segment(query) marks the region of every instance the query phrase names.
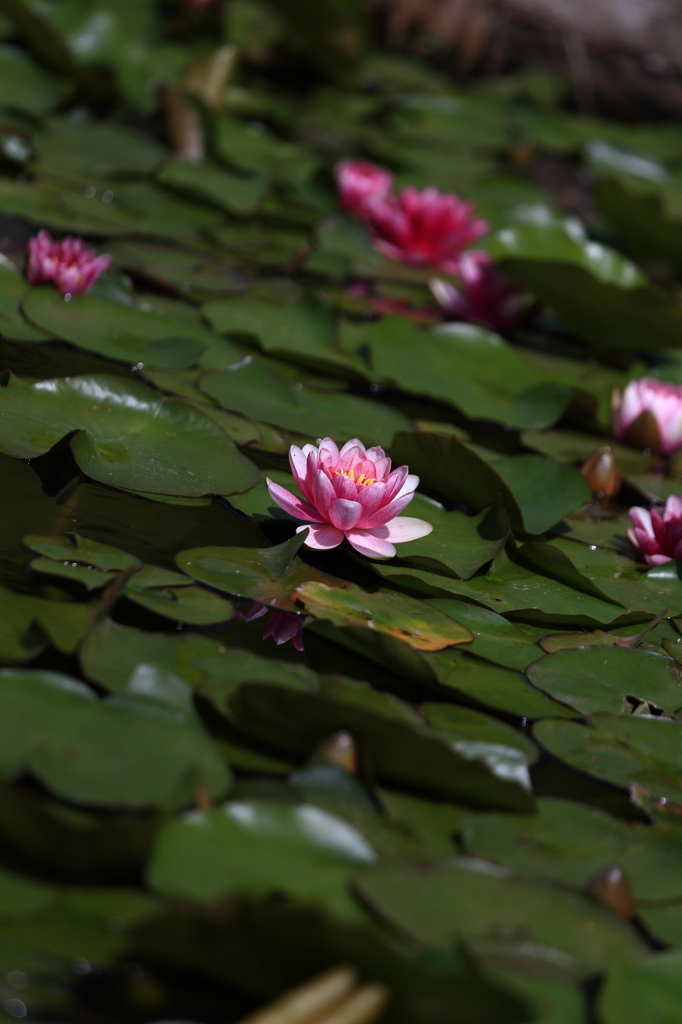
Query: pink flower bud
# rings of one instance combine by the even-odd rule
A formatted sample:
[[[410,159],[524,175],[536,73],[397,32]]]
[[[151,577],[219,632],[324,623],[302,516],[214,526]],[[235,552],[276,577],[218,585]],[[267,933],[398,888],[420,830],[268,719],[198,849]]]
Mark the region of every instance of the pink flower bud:
[[[42,230],[28,242],[28,254],[27,279],[31,285],[40,285],[50,281],[54,282],[63,296],[77,295],[88,291],[99,277],[112,264],[112,257],[108,254],[97,256],[93,250],[86,247],[83,240],[69,235],[61,241],[55,241],[47,231]]]
[[[666,502],[662,516],[656,508],[649,510],[639,507],[630,508],[629,514],[634,527],[628,531],[628,538],[641,554],[648,565],[656,566],[672,560],[682,558],[682,497],[670,496]]]
[[[526,294],[497,269],[490,256],[485,251],[469,251],[461,254],[458,263],[458,273],[462,283],[462,290],[449,283],[438,279],[431,282],[432,293],[445,312],[450,317],[467,321],[492,330],[505,330],[518,324],[529,314],[532,302]]]
[[[278,646],[292,639],[295,649],[304,651],[304,645],[302,631],[303,616],[283,612],[277,609],[271,609],[259,601],[255,601],[248,612],[236,611],[236,617],[245,622],[252,622],[270,613],[262,635],[263,639],[272,636]]]
[[[616,438],[627,440],[639,447],[646,447],[667,455],[682,445],[682,387],[650,378],[643,378],[637,381],[629,382],[622,393],[616,388],[612,402],[612,429]]]
[[[339,194],[339,204],[342,209],[359,217],[363,216],[364,208],[367,201],[373,198],[382,198],[388,195],[392,187],[393,178],[390,172],[383,168],[369,162],[345,160],[336,164],[335,173]]]
[[[369,227],[374,247],[388,257],[415,266],[436,266],[448,272],[458,272],[460,253],[489,230],[489,226],[485,220],[473,218],[473,203],[465,202],[454,194],[442,194],[434,187],[421,191],[409,186],[397,194],[368,199],[364,207],[364,217]]]
[[[349,440],[340,451],[332,438],[324,438],[317,446],[310,444],[301,449],[294,445],[290,447],[289,460],[294,478],[304,497],[303,501],[280,485],[267,479],[269,494],[277,504],[291,515],[305,523],[297,531],[310,530],[304,545],[315,550],[327,550],[337,547],[346,538],[359,553],[372,557],[391,558],[397,553],[394,545],[427,536],[432,530],[432,525],[420,519],[405,517],[397,518],[413,498],[419,479],[404,466],[392,471],[391,461],[380,447],[367,448],[357,439]]]

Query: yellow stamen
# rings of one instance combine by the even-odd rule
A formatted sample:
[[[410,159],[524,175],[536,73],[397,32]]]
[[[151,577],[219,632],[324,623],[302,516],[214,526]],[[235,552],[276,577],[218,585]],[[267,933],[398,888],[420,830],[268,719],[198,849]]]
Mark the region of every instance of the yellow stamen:
[[[352,481],[366,486],[375,483],[377,478],[366,478],[364,473],[361,474],[357,481],[355,481],[354,472],[353,468],[347,471],[337,469],[333,471],[333,475],[338,475],[340,474],[345,475]]]

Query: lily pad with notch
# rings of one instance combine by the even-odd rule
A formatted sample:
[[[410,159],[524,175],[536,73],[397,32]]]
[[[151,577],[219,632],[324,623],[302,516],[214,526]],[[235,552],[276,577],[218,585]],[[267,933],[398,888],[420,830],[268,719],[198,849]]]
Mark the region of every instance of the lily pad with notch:
[[[5,452],[21,458],[31,458],[44,453],[66,435],[70,435],[71,450],[82,471],[102,483],[141,491],[190,497],[245,491],[258,480],[258,468],[240,452],[218,425],[198,409],[180,401],[163,399],[157,392],[136,381],[103,375],[46,380],[28,386],[11,375],[8,384],[0,390],[0,444]]]

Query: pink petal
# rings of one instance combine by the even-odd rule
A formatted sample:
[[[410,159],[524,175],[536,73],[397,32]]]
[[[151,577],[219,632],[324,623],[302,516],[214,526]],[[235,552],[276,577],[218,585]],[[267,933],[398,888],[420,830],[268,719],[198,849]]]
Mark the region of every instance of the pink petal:
[[[663,521],[667,523],[672,520],[677,520],[682,519],[682,497],[671,495],[667,499],[663,516]]]
[[[397,496],[409,474],[408,466],[401,466],[390,474],[386,482],[386,504]]]
[[[329,524],[326,523],[322,524],[314,524],[309,527],[301,526],[295,532],[300,533],[305,529],[309,529],[309,533],[304,543],[305,546],[315,550],[327,550],[335,548],[343,541],[344,533],[340,530]]]
[[[334,464],[338,462],[340,453],[336,444],[332,438],[326,437],[319,442],[319,448],[320,458],[324,455],[325,459],[330,461]]]
[[[378,535],[381,530],[386,527],[380,527],[375,530],[355,529],[349,531],[346,535],[352,547],[360,553],[369,557],[392,558],[396,553],[396,549],[389,541]]]
[[[332,483],[323,469],[317,469],[312,478],[311,495],[312,503],[318,511],[321,520],[327,519],[329,506],[336,499],[336,494]]]
[[[347,455],[347,453],[356,448],[360,449],[361,455],[364,456],[365,452],[365,447],[357,437],[346,442],[339,453],[340,459]]]
[[[310,506],[302,501],[283,487],[266,478],[269,493],[271,497],[282,509],[295,518],[302,519],[306,521],[318,523],[323,521],[321,516]]]
[[[360,519],[363,509],[361,504],[356,501],[344,499],[338,499],[333,501],[329,507],[329,517],[332,524],[340,530],[346,531],[356,526]]]
[[[639,507],[631,507],[629,511],[629,515],[634,526],[644,531],[653,538],[655,536],[652,524],[650,512],[646,509]]]
[[[408,474],[406,477],[404,482],[397,495],[397,497],[402,497],[407,494],[412,494],[416,489],[419,483],[420,478],[414,474]]]
[[[386,502],[386,484],[379,482],[366,486],[360,485],[358,488],[357,499],[361,504],[363,508],[362,519],[358,525],[363,526]]]
[[[300,620],[297,616],[291,615],[277,610],[273,610],[262,634],[263,639],[272,636],[276,644],[280,645],[290,640],[298,633],[300,626]]]
[[[388,504],[381,508],[363,523],[363,528],[372,528],[384,525],[389,522],[401,513],[413,499],[414,495],[412,492],[401,497],[396,497]]]
[[[356,496],[359,486],[344,474],[340,473],[334,476],[331,483],[334,493],[334,497],[339,498],[344,498],[350,500],[356,500]],[[361,490],[363,485],[360,485]]]
[[[256,600],[249,611],[245,613],[241,613],[241,619],[246,622],[251,622],[265,615],[270,610],[266,605]]]
[[[645,555],[645,560],[649,565],[654,566],[658,566],[673,560],[669,557],[664,555],[656,554],[651,555]]]
[[[388,523],[384,528],[387,532],[387,539],[396,544],[403,543],[421,538],[430,534],[433,530],[432,524],[420,519],[412,517],[400,517]]]

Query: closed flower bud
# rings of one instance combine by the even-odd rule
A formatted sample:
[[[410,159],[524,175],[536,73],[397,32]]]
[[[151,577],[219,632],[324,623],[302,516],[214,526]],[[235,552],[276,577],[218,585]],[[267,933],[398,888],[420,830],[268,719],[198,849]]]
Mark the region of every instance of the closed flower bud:
[[[615,436],[642,450],[668,455],[682,445],[682,387],[650,378],[643,378],[628,383],[622,393],[616,388],[612,398],[612,428]]]
[[[614,497],[619,493],[623,482],[623,475],[616,457],[611,448],[607,446],[601,446],[594,453],[583,465],[581,471],[587,481],[593,496],[598,499]]]
[[[349,774],[357,774],[358,764],[358,754],[356,744],[351,734],[345,730],[340,730],[322,743],[317,752],[317,757],[331,764],[335,764]]]
[[[634,904],[629,881],[624,871],[617,864],[602,869],[590,882],[588,890],[594,898],[625,920],[630,920],[634,915]]]

